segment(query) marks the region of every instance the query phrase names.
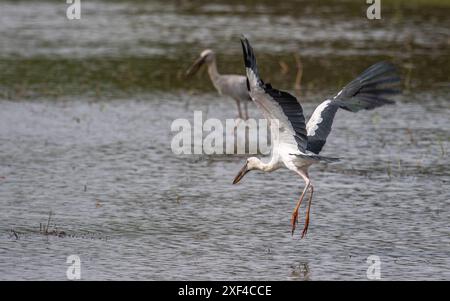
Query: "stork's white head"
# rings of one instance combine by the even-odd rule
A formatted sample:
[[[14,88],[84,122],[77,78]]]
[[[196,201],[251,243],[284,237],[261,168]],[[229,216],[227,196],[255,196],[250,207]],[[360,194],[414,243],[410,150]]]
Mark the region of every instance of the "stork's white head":
[[[214,51],[210,49],[206,49],[201,52],[200,56],[191,66],[187,71],[186,74],[188,76],[195,74],[204,63],[208,64],[212,63],[215,59],[215,55]]]
[[[215,52],[213,50],[209,49],[206,49],[202,51],[200,55],[200,58],[204,58],[205,62],[206,63],[211,62],[215,57]]]
[[[249,171],[254,170],[261,170],[262,168],[262,163],[259,158],[253,157],[251,157],[247,159],[245,164],[241,169],[235,178],[233,182],[233,184],[237,184]]]

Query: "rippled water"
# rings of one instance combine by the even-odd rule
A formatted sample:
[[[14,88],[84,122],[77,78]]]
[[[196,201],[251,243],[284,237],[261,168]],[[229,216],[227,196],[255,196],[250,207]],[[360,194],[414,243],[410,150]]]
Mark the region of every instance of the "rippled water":
[[[312,168],[311,175],[316,187],[310,230],[305,241],[290,235],[289,218],[304,183],[287,169],[268,175],[255,172],[248,174],[241,184],[234,186],[230,184],[243,161],[243,157],[178,157],[170,151],[170,125],[174,117],[187,117],[192,120],[192,110],[208,110],[208,115],[224,119],[235,113],[233,108],[213,95],[205,95],[186,105],[186,95],[146,95],[140,100],[121,100],[91,103],[77,100],[0,103],[0,134],[1,216],[0,279],[64,279],[67,255],[78,254],[82,261],[84,279],[365,279],[366,257],[373,254],[381,257],[383,279],[449,279],[449,205],[450,201],[447,145],[450,132],[447,127],[450,110],[445,97],[413,104],[401,102],[395,106],[363,114],[340,113],[324,153],[343,157],[340,163]],[[46,223],[49,211],[53,212],[53,222],[70,236],[60,238],[38,234],[40,223]],[[20,238],[15,238],[9,229],[14,229]],[[305,109],[310,112],[313,107],[308,104]]]
[[[322,56],[326,55],[399,54],[398,48],[386,52],[386,46],[401,45],[411,42],[415,44],[417,53],[424,53],[431,48],[438,52],[440,46],[448,45],[448,9],[438,9],[411,14],[407,9],[384,8],[385,18],[383,22],[369,21],[365,16],[365,5],[337,4],[330,1],[318,4],[313,1],[287,1],[284,6],[273,0],[257,6],[199,1],[195,3],[164,2],[156,1],[131,3],[127,1],[111,2],[83,2],[81,20],[69,22],[66,18],[66,4],[56,2],[32,3],[26,1],[21,3],[9,2],[1,3],[1,32],[3,39],[0,50],[4,55],[17,56],[97,56],[149,55],[176,56],[180,51],[180,44],[188,46],[182,50],[191,55],[198,52],[197,46],[225,49],[224,43],[234,42],[237,46],[225,50],[241,54],[237,38],[243,33],[251,35],[253,41],[260,42],[259,50],[273,53],[301,49],[304,55]]]
[[[367,257],[374,254],[381,258],[381,278],[411,280],[450,279],[450,174],[448,170],[449,114],[448,65],[436,62],[447,62],[448,19],[417,14],[401,20],[395,33],[389,29],[390,18],[367,36],[370,25],[343,8],[332,10],[306,2],[301,19],[288,6],[274,12],[271,2],[255,6],[221,3],[178,6],[170,3],[134,4],[124,1],[86,5],[85,22],[64,23],[65,5],[48,2],[32,5],[25,1],[0,3],[0,63],[7,69],[0,79],[0,189],[0,279],[66,279],[67,256],[75,254],[81,257],[82,279],[179,280],[277,280],[366,279]],[[203,110],[204,117],[224,119],[236,117],[235,104],[213,92],[204,74],[187,83],[177,76],[204,46],[222,49],[222,61],[231,58],[236,67],[241,63],[238,46],[222,47],[248,27],[260,52],[262,65],[295,50],[300,43],[305,64],[305,83],[322,77],[313,61],[320,60],[330,82],[318,80],[316,88],[303,93],[301,99],[305,112],[310,113],[327,93],[382,56],[384,41],[389,40],[389,55],[415,67],[409,87],[395,105],[357,114],[339,111],[323,154],[342,158],[339,163],[311,167],[310,174],[315,187],[310,226],[306,239],[299,240],[305,210],[301,210],[299,231],[291,237],[290,218],[304,182],[289,170],[282,170],[269,174],[250,172],[238,186],[231,183],[246,156],[176,156],[171,150],[171,122],[177,118],[186,118],[192,122],[194,110]],[[149,75],[139,82],[122,82],[147,59],[164,70],[144,69]],[[89,92],[75,87],[94,83],[106,89],[108,94]],[[40,234],[40,227],[46,224],[51,211],[50,229],[61,236]],[[414,42],[409,53],[402,51],[409,32],[414,32]],[[354,63],[343,78],[338,77],[341,61]],[[88,61],[93,69],[73,69],[71,64]],[[257,108],[250,106],[250,116],[260,118]],[[123,74],[114,82],[108,82],[108,75]],[[94,74],[87,80],[82,78],[86,70]],[[279,73],[272,76],[282,84],[284,79]],[[308,79],[307,65],[314,74]],[[164,56],[174,59],[168,66]],[[166,83],[155,87],[153,81]]]

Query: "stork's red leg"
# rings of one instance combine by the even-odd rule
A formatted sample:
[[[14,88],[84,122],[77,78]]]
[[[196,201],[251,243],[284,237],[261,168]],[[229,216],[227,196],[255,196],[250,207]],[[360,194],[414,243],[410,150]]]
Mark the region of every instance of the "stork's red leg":
[[[296,225],[298,222],[298,211],[301,205],[305,194],[309,186],[309,180],[307,180],[305,187],[300,197],[299,201],[298,201],[294,210],[291,218],[292,234],[293,236],[296,226]]]
[[[314,189],[312,185],[310,185],[310,193],[309,197],[307,210],[306,215],[305,223],[301,238],[302,238],[307,234],[308,226],[309,226],[310,212],[311,203]]]
[[[296,227],[296,225],[298,222],[298,210],[294,210],[294,211],[291,218],[291,222],[292,230],[291,234],[293,235]]]

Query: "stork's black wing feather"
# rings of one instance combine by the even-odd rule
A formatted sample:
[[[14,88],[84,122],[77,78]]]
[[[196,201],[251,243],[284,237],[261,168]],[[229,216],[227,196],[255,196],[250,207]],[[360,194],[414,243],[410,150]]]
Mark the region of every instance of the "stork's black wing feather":
[[[305,117],[304,119],[303,110],[300,104],[294,96],[286,92],[275,89],[269,84],[265,84],[260,78],[253,49],[247,39],[244,36],[241,40],[244,57],[244,62],[247,73],[247,84],[252,98],[265,115],[271,119],[277,119],[280,123],[280,128],[286,129],[290,134],[290,138],[284,138],[289,140],[284,142],[289,143],[293,141],[301,151],[305,151],[307,143]]]
[[[357,112],[361,110],[370,110],[386,104],[392,104],[395,102],[387,97],[401,92],[397,85],[400,83],[400,78],[394,65],[387,62],[380,62],[371,66],[343,88],[333,99],[327,100],[320,104],[315,110],[307,124],[307,133],[308,137],[307,150],[319,154],[323,147],[330,132],[334,117],[339,108],[353,112]]]
[[[369,110],[387,104],[392,104],[395,102],[385,97],[400,93],[401,91],[398,87],[400,80],[400,78],[394,65],[388,62],[383,61],[375,64],[370,67],[343,88],[334,98],[336,100],[340,103],[340,108],[354,112],[361,110]]]

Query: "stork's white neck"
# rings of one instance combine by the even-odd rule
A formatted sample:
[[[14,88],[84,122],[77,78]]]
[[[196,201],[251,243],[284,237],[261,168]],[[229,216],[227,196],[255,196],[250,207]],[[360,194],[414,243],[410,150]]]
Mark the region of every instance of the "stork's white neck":
[[[212,61],[207,63],[208,67],[208,73],[210,77],[211,80],[216,88],[219,89],[218,84],[218,82],[220,75],[217,69],[216,61],[215,57]]]

